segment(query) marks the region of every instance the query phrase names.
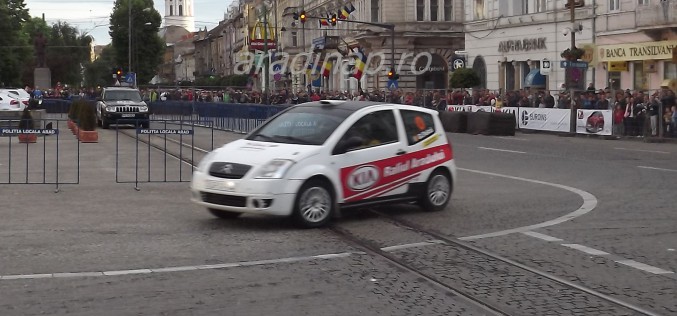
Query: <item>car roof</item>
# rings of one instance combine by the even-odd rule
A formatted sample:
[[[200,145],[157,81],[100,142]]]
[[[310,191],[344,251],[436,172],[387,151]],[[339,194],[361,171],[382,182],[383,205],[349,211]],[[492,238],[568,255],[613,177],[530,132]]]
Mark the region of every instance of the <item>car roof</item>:
[[[312,106],[316,107],[321,106],[331,107],[333,109],[338,109],[345,110],[351,112],[356,112],[360,110],[365,109],[372,107],[383,106],[389,106],[393,108],[404,109],[424,112],[429,113],[437,113],[437,111],[425,108],[408,105],[404,105],[384,102],[368,101],[356,101],[334,100],[322,100],[320,101],[304,103],[295,106]]]

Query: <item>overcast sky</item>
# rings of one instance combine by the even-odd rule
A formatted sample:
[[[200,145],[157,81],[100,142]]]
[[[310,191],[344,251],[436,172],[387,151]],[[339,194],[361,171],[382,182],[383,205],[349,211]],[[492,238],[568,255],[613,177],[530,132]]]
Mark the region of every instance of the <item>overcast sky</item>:
[[[44,12],[48,25],[50,25],[59,20],[67,22],[75,26],[84,33],[89,32],[94,38],[97,45],[102,45],[110,43],[110,37],[108,34],[108,29],[109,17],[112,11],[114,0],[25,0],[26,6],[29,10],[31,16],[41,17]],[[194,0],[195,24],[197,28],[204,28],[205,26],[209,29],[217,25],[219,21],[223,19],[224,13],[233,0]],[[164,0],[154,0],[156,10],[164,17]]]

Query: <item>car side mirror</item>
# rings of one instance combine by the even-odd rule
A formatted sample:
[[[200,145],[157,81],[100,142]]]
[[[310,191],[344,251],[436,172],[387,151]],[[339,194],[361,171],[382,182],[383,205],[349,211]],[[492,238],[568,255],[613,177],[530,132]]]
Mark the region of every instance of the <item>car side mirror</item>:
[[[351,150],[352,149],[362,146],[364,143],[364,139],[361,137],[357,136],[353,136],[345,140],[339,141],[337,145],[334,150],[333,154],[342,154],[347,152]]]

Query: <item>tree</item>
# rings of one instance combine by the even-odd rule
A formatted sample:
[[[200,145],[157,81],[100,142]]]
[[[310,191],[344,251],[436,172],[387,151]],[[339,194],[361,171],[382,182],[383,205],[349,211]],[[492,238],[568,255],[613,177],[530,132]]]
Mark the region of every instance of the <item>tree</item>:
[[[25,6],[24,0],[0,0],[0,28],[1,32],[0,41],[0,84],[9,85],[20,86],[21,67],[26,59],[30,57],[30,45],[26,36],[21,32],[22,26],[30,17]]]
[[[115,64],[115,53],[111,45],[107,45],[103,50],[98,58],[93,62],[86,65],[84,74],[85,86],[91,87],[104,86],[108,86],[112,84],[113,80],[112,76],[113,72],[112,70]]]
[[[81,35],[78,29],[64,22],[58,22],[48,27],[45,21],[40,18],[32,18],[25,22],[22,27],[22,34],[32,43],[34,38],[41,32],[47,40],[46,63],[51,72],[53,83],[60,82],[72,85],[80,85],[82,81],[82,75],[81,73],[83,66],[90,62],[90,53],[91,37],[85,35]],[[29,57],[23,62],[22,81],[29,85],[33,86],[33,71],[36,66],[35,52],[32,46],[28,48],[30,52]]]
[[[158,34],[159,27],[162,19],[160,14],[153,8],[153,0],[116,0],[110,19],[109,33],[111,37],[116,64],[111,67],[122,67],[127,71],[131,70],[136,73],[138,84],[146,84],[153,78],[158,67],[162,62],[165,44]],[[131,28],[132,56],[131,65],[129,65],[129,21],[130,17],[128,4],[131,4],[131,14],[132,24]]]
[[[459,68],[454,71],[450,79],[450,88],[470,88],[475,87],[481,84],[481,80],[474,70],[470,68]]]

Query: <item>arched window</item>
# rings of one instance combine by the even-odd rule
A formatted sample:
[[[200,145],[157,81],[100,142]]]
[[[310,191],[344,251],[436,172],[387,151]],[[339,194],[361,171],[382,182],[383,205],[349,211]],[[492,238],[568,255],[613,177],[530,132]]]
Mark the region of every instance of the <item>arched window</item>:
[[[177,15],[182,16],[183,16],[183,12],[182,5],[179,5],[179,14]]]

